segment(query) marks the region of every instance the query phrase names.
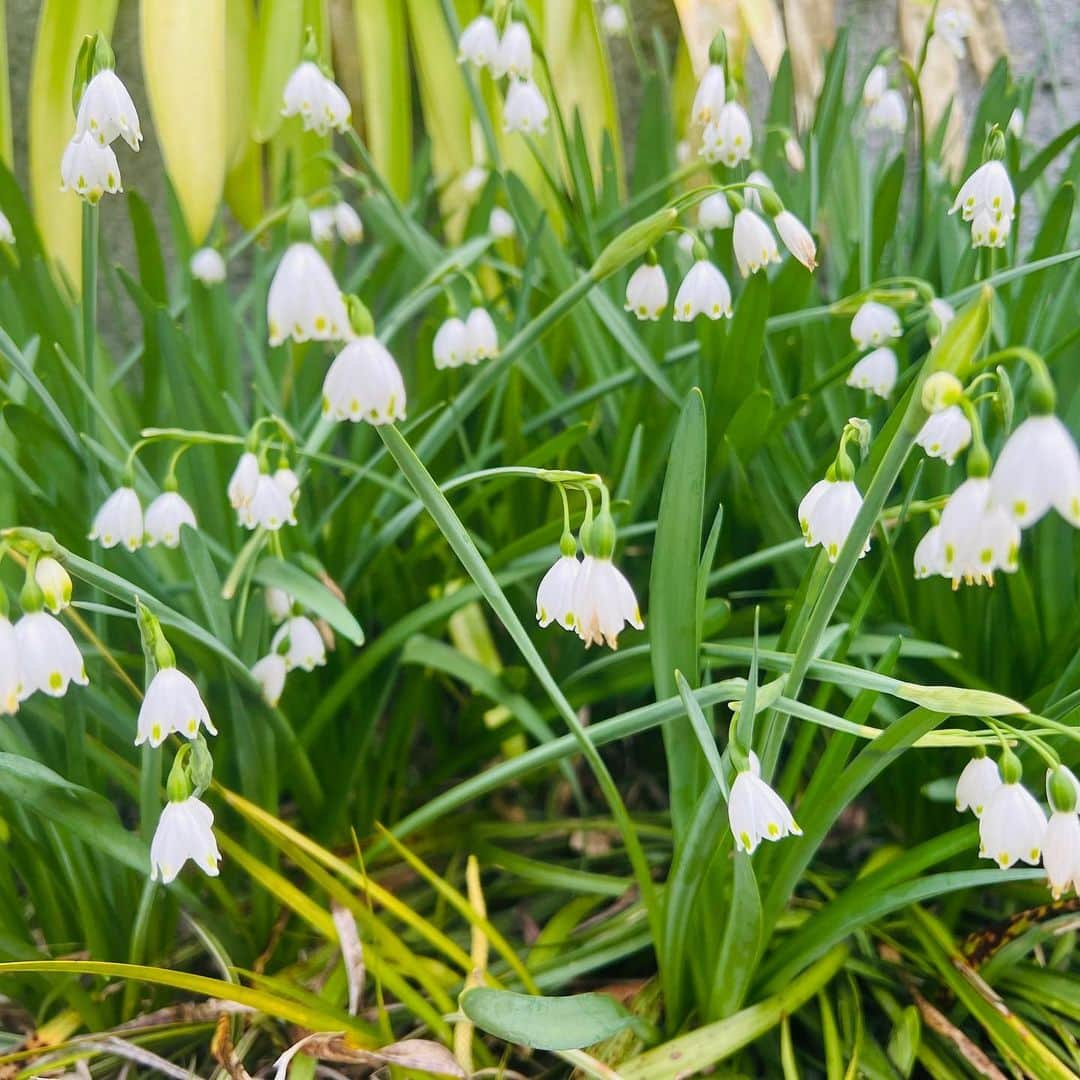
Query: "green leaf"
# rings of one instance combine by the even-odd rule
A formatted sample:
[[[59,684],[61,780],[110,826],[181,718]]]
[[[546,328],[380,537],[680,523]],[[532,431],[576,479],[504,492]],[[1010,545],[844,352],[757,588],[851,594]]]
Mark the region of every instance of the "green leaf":
[[[260,584],[281,589],[291,595],[298,603],[326,621],[340,634],[357,646],[364,644],[364,633],[358,622],[341,601],[323,584],[299,568],[292,564],[276,558],[268,557],[259,562],[254,572],[254,579]]]
[[[508,1042],[542,1050],[561,1050],[578,1049],[595,1044],[641,1022],[614,998],[601,994],[591,993],[562,997],[543,997],[482,988],[468,990],[460,999],[461,1010],[477,1027]]]

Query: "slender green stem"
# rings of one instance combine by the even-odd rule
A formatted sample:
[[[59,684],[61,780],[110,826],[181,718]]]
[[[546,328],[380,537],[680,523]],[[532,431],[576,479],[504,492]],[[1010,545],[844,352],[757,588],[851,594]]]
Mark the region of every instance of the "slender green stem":
[[[99,217],[98,206],[84,201],[82,211],[82,344],[83,376],[90,392],[84,405],[84,432],[88,439],[95,439],[95,415],[89,398],[97,392],[95,370],[97,311],[97,284]],[[96,460],[88,446],[86,452],[86,463],[88,478],[92,481],[97,471]],[[96,485],[91,482],[88,486],[92,500],[97,498]]]

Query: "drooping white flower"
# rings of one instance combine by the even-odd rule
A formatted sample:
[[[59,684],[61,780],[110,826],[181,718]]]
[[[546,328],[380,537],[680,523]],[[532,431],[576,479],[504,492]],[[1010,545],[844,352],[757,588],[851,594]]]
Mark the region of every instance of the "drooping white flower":
[[[947,576],[945,566],[940,526],[935,524],[924,535],[915,549],[913,561],[914,565],[914,575],[917,580],[925,579],[931,576]]]
[[[678,237],[676,242],[680,251],[688,256],[692,256],[694,252],[696,243],[696,237],[692,234],[688,232],[682,232]]]
[[[991,160],[978,167],[962,185],[949,212],[953,214],[959,210],[964,221],[973,221],[980,211],[986,212],[990,220],[996,223],[1012,218],[1015,210],[1016,197],[1007,171],[1001,161]]]
[[[942,458],[949,465],[953,464],[957,456],[970,444],[972,437],[971,426],[962,408],[957,405],[952,405],[928,417],[916,438],[916,442],[929,457]]]
[[[1014,138],[1019,139],[1023,137],[1025,126],[1025,117],[1023,112],[1018,106],[1012,110],[1007,125],[1007,130]]]
[[[852,340],[859,350],[884,344],[891,339],[900,338],[902,331],[900,319],[894,310],[876,301],[866,301],[860,307],[853,318],[850,329]]]
[[[38,560],[35,567],[35,581],[42,591],[46,608],[55,615],[70,604],[72,593],[72,580],[60,562],[51,557],[43,557]]]
[[[263,698],[272,707],[277,705],[284,688],[288,667],[285,657],[277,653],[270,653],[256,662],[251,669],[251,674],[258,684]]]
[[[730,168],[749,158],[753,142],[750,120],[744,108],[738,102],[727,102],[721,108],[716,118],[705,126],[702,136],[701,156],[710,163],[721,162]]]
[[[1052,507],[1074,527],[1080,527],[1080,452],[1066,425],[1054,415],[1033,415],[1019,425],[1006,442],[993,469],[990,482],[991,498],[994,504],[1003,507],[1021,527],[1028,527],[1038,520]]]
[[[1046,816],[1036,799],[1019,783],[1003,782],[988,798],[979,822],[980,856],[992,859],[1003,869],[1011,866],[1019,860],[1034,866],[1039,862],[1047,824]]]
[[[658,320],[668,303],[669,293],[667,281],[662,267],[658,264],[642,263],[634,272],[628,281],[626,289],[625,310],[633,312],[639,320]]]
[[[1051,814],[1043,839],[1042,856],[1053,898],[1057,900],[1070,889],[1080,891],[1080,818],[1075,809],[1067,812],[1056,811]]]
[[[475,364],[482,360],[489,359],[497,355],[499,350],[497,329],[489,312],[484,307],[473,307],[465,321],[470,363]]]
[[[1011,218],[997,215],[985,209],[980,209],[975,215],[971,222],[971,238],[973,247],[1003,248],[1006,244],[1011,228]]]
[[[260,472],[253,495],[249,502],[239,507],[238,518],[241,525],[249,529],[261,527],[269,531],[278,531],[285,525],[296,525],[293,501],[275,481],[270,473]]]
[[[609,558],[601,558],[587,555],[582,561],[573,585],[571,599],[574,628],[586,645],[607,643],[612,649],[617,648],[617,638],[625,623],[637,629],[643,629],[644,625],[633,589],[623,574],[614,566]]]
[[[619,37],[625,35],[628,29],[628,18],[625,8],[619,2],[611,2],[604,5],[600,20],[603,31],[610,37]]]
[[[764,188],[775,192],[775,188],[770,178],[762,170],[753,170],[746,177],[747,186],[743,191],[746,206],[750,209],[760,213],[762,209],[762,202],[759,188]]]
[[[805,155],[799,142],[794,136],[790,136],[785,140],[784,147],[785,157],[790,168],[797,172],[804,172],[806,164]]]
[[[877,64],[871,69],[863,86],[862,99],[864,106],[870,107],[876,104],[887,90],[888,82],[888,71],[882,64]]]
[[[501,207],[494,207],[489,217],[488,231],[496,240],[504,240],[513,237],[516,232],[516,224],[512,215],[505,209]]]
[[[13,229],[9,220],[1,211],[0,213],[0,242],[12,245],[16,242]]]
[[[467,329],[463,320],[453,315],[442,323],[433,340],[433,356],[436,369],[455,368],[469,362],[470,352]]]
[[[887,346],[881,346],[863,357],[853,366],[846,381],[848,386],[869,391],[883,398],[887,398],[895,385],[898,373],[898,362],[895,352]]]
[[[959,486],[949,499],[943,511],[940,523],[944,570],[944,576],[952,579],[954,589],[962,580],[967,584],[993,583],[993,573],[999,569],[1013,573],[1019,566],[1020,528],[1002,506],[991,503],[989,478],[971,477]]]
[[[733,233],[733,248],[740,272],[744,278],[759,270],[764,270],[769,263],[779,262],[780,258],[776,239],[763,219],[752,210],[744,208],[735,215]]]
[[[195,515],[191,507],[185,499],[175,491],[166,491],[154,499],[147,509],[145,516],[145,531],[148,544],[152,547],[160,543],[169,548],[176,548],[180,545],[181,527],[185,525],[194,530],[197,526]]]
[[[309,212],[309,226],[313,243],[330,243],[335,239],[336,231],[334,209],[328,206],[312,208]]]
[[[816,483],[803,498],[798,509],[798,519],[807,548],[821,544],[830,562],[836,561],[862,505],[862,498],[854,482],[825,479]],[[868,539],[859,558],[866,554],[870,545]]]
[[[332,79],[328,78],[314,61],[303,61],[291,74],[284,88],[282,115],[286,117],[300,116],[304,128],[324,136],[331,130],[343,132],[348,128],[351,117],[351,106],[346,96]]]
[[[698,211],[698,223],[700,228],[708,230],[720,230],[730,228],[733,223],[733,213],[726,197],[721,191],[705,197],[699,206]]]
[[[290,337],[297,342],[347,340],[353,335],[341,292],[331,270],[317,249],[311,243],[294,243],[288,247],[276,270],[269,289],[267,307],[269,342],[272,346],[280,345]]]
[[[282,493],[294,506],[297,502],[300,494],[300,483],[299,478],[292,468],[285,464],[279,464],[272,475],[274,483]]]
[[[335,359],[327,373],[323,386],[323,412],[337,420],[366,421],[374,425],[390,423],[405,419],[406,393],[402,376],[393,357],[375,337],[367,336],[349,343]]]
[[[68,144],[61,161],[61,187],[63,191],[72,190],[91,204],[96,204],[104,193],[118,193],[122,191],[121,175],[115,154],[110,146],[101,144],[88,132],[80,136],[75,136]]]
[[[489,173],[483,165],[474,165],[465,172],[461,179],[461,186],[465,194],[471,197],[476,196],[486,185]]]
[[[324,641],[316,625],[307,616],[293,616],[281,625],[272,637],[271,652],[283,654],[288,669],[301,668],[307,672],[326,663],[326,650]]]
[[[22,680],[17,641],[16,630],[5,615],[0,615],[0,715],[13,715],[18,711],[19,703],[22,697]]]
[[[129,92],[114,71],[106,69],[91,77],[82,95],[77,112],[75,135],[80,137],[88,133],[102,146],[110,145],[117,137],[122,137],[133,150],[138,151],[142,135],[138,115]]]
[[[192,276],[203,284],[208,286],[225,282],[227,273],[225,261],[220,253],[213,248],[205,247],[196,251],[192,256],[189,262],[189,269]]]
[[[284,590],[273,586],[267,586],[264,591],[264,601],[270,618],[276,623],[280,623],[291,615],[294,603],[294,598]]]
[[[338,234],[345,244],[354,245],[362,242],[364,235],[363,221],[355,208],[345,201],[340,201],[333,206],[334,225]]]
[[[532,42],[527,28],[523,23],[516,21],[509,21],[500,41],[497,56],[492,66],[492,73],[497,77],[509,76],[513,78],[529,80],[532,76],[533,65]]]
[[[472,20],[463,30],[459,39],[458,63],[469,62],[480,68],[495,65],[499,52],[499,37],[495,23],[489,16],[481,15]]]
[[[575,555],[563,555],[547,570],[537,589],[536,617],[541,627],[547,627],[553,620],[567,630],[573,630],[575,622],[573,603],[573,588],[582,564]]]
[[[939,9],[934,19],[934,36],[939,37],[944,41],[958,60],[962,60],[966,54],[965,38],[970,34],[971,24],[970,18],[967,13],[953,8]]]
[[[112,493],[98,511],[94,519],[88,539],[99,541],[106,550],[121,543],[133,552],[140,547],[144,538],[144,530],[142,509],[137,495],[133,488],[124,485]]]
[[[72,636],[63,624],[46,611],[25,613],[14,626],[15,641],[21,682],[20,699],[24,700],[37,690],[53,697],[62,697],[66,692],[70,682],[87,686],[88,681],[82,656]]]
[[[512,79],[507,91],[504,107],[504,129],[507,133],[518,132],[524,134],[541,135],[545,133],[549,113],[547,104],[541,92],[531,79],[523,80]]]
[[[725,103],[726,93],[726,79],[724,69],[720,64],[709,64],[698,85],[692,105],[691,118],[695,123],[704,126],[718,119]]]
[[[218,876],[221,857],[213,831],[213,815],[209,807],[194,795],[180,801],[169,801],[163,810],[151,844],[151,880],[158,880],[167,885],[175,879],[189,858],[209,876]]]
[[[675,151],[676,161],[678,165],[683,166],[687,165],[691,159],[693,152],[692,143],[687,139],[680,139],[676,144]]]
[[[139,710],[135,746],[148,742],[156,748],[173,732],[189,739],[196,739],[202,726],[212,734],[218,734],[197,687],[189,677],[174,667],[165,667],[158,670],[148,688]]]
[[[963,769],[957,782],[955,796],[956,808],[959,813],[969,809],[978,817],[981,817],[992,795],[1003,783],[997,763],[987,756],[972,758]]]
[[[955,318],[955,309],[945,300],[935,297],[928,305],[930,313],[929,341],[931,345],[935,344],[944,330]]]
[[[727,280],[719,269],[706,259],[698,259],[691,267],[684,278],[676,295],[674,306],[674,317],[676,321],[691,322],[697,315],[704,315],[713,320],[732,316],[732,296]]]
[[[749,768],[739,772],[732,784],[728,801],[729,824],[738,850],[752,854],[762,840],[777,841],[788,835],[803,835],[784,801],[760,776],[760,765],[756,756],[751,752]]]
[[[907,108],[905,100],[900,91],[895,89],[887,89],[875,103],[867,111],[867,125],[871,128],[881,129],[898,134],[904,133],[907,126]]]
[[[260,469],[257,456],[252,451],[245,451],[241,456],[232,474],[227,487],[227,495],[232,508],[239,509],[249,503],[254,496],[260,473]]]
[[[815,242],[810,232],[797,216],[785,209],[775,216],[773,221],[780,238],[791,254],[811,272],[817,267]]]

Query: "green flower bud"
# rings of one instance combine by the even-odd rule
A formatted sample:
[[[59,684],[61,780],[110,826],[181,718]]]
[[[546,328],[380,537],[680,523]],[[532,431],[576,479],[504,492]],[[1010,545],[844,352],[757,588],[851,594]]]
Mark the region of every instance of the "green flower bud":
[[[187,744],[180,749],[175,758],[166,783],[166,793],[170,802],[182,802],[191,796],[192,791],[185,763],[190,753],[191,744]]]
[[[20,593],[20,605],[25,615],[42,611],[45,603],[43,591],[36,581],[36,567],[39,555],[36,550],[30,556],[27,563],[24,583]]]
[[[995,124],[988,134],[984,144],[983,157],[984,162],[1001,160],[1005,157],[1006,143],[1005,136],[999,126]]]
[[[1073,813],[1077,807],[1077,795],[1076,778],[1066,766],[1059,765],[1054,769],[1048,772],[1047,781],[1047,795],[1050,806],[1053,811],[1063,813]]]
[[[764,211],[771,217],[775,217],[784,211],[784,206],[782,201],[774,191],[762,185],[756,188],[758,194]]]
[[[374,336],[374,324],[372,315],[366,305],[356,295],[346,295],[344,299],[346,307],[354,333],[361,337]]]
[[[999,764],[999,768],[1003,781],[1008,784],[1015,784],[1020,782],[1022,778],[1022,765],[1018,757],[1007,747],[1003,752]]]
[[[589,273],[594,281],[599,282],[640,257],[645,252],[659,242],[676,223],[679,214],[672,208],[665,208],[632,225],[612,240],[596,259]]]
[[[722,66],[726,68],[728,55],[726,37],[725,33],[721,30],[715,35],[710,44],[709,49],[709,63],[712,64]]]

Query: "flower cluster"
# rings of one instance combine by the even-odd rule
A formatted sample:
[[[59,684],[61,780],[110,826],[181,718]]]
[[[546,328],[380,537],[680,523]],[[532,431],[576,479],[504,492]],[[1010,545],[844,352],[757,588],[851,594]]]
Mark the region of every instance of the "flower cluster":
[[[1005,247],[1015,213],[1016,198],[1008,173],[1000,161],[992,159],[981,164],[962,185],[949,212],[953,214],[959,211],[963,220],[970,223],[973,247]]]
[[[270,651],[252,666],[251,672],[268,704],[276,706],[283,691],[287,674],[291,671],[299,669],[309,672],[326,663],[326,641],[318,625],[309,617],[303,614],[295,599],[282,589],[270,587],[265,590],[264,599],[267,611],[272,621],[279,624],[271,640]]]
[[[180,546],[182,528],[186,526],[194,530],[197,526],[195,514],[189,503],[175,490],[173,477],[166,481],[166,490],[151,501],[144,514],[139,497],[129,480],[111,493],[96,513],[88,538],[97,541],[106,549],[121,545],[134,552],[145,543],[152,548],[159,544],[168,548],[176,548]]]
[[[907,126],[907,107],[902,92],[888,86],[888,71],[883,65],[877,64],[871,70],[863,86],[862,99],[866,112],[866,123],[869,128],[882,130],[896,134],[904,134]]]
[[[480,69],[487,68],[495,78],[507,77],[509,81],[503,109],[504,128],[508,132],[541,135],[545,133],[549,114],[547,103],[533,78],[533,44],[526,24],[513,20],[508,21],[501,35],[493,19],[487,15],[480,15],[465,27],[459,39],[458,61],[470,63]]]
[[[901,336],[901,322],[895,311],[885,305],[875,301],[865,301],[854,315],[850,330],[852,339],[857,349],[862,350],[872,345],[877,347],[864,356],[852,367],[847,379],[847,385],[870,392],[885,399],[892,393],[898,374],[898,361],[895,351],[885,343]]]
[[[325,135],[332,131],[345,132],[351,123],[351,106],[344,92],[313,58],[304,60],[292,73],[286,83],[283,94],[282,115],[286,117],[300,116],[304,130],[313,131],[320,135]]]
[[[273,472],[269,471],[265,458],[261,459],[253,450],[245,450],[234,469],[227,486],[227,494],[231,507],[236,510],[238,523],[246,529],[262,528],[274,532],[286,525],[296,525],[295,506],[299,496],[299,479],[284,460]]]
[[[493,320],[487,309],[477,306],[472,309],[464,320],[453,314],[440,327],[435,335],[432,348],[435,367],[439,369],[454,368],[464,365],[475,365],[498,354],[498,334]]]

